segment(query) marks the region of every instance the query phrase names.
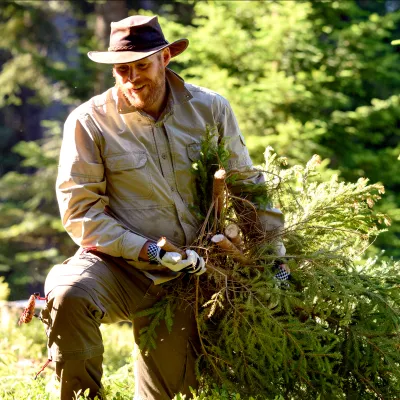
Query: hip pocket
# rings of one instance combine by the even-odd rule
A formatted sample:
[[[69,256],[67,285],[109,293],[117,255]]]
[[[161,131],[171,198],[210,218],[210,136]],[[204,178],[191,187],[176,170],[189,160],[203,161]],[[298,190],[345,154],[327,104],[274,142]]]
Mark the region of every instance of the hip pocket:
[[[84,259],[76,257],[72,257],[62,264],[58,264],[53,267],[48,274],[46,278],[45,285],[45,292],[46,296],[54,287],[61,285],[72,285],[83,280],[82,275],[87,269],[93,265],[93,260],[88,259]]]

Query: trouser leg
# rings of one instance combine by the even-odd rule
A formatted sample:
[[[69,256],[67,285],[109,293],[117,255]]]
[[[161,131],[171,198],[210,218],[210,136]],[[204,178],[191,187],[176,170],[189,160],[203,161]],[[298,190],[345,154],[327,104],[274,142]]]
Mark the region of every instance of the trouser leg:
[[[192,307],[185,302],[181,302],[176,309],[173,321],[172,332],[169,332],[164,320],[157,329],[156,348],[148,351],[141,351],[138,355],[135,365],[135,400],[166,400],[171,399],[178,393],[185,394],[187,399],[192,397],[189,388],[197,389],[198,385],[195,373],[195,363],[199,350],[199,343],[194,313]],[[149,325],[147,316],[133,320],[135,340],[139,344],[140,330]]]
[[[65,264],[54,266],[46,279],[45,290],[47,297],[47,306],[42,312],[42,318],[46,328],[48,339],[49,358],[56,363],[56,371],[61,384],[60,400],[72,400],[75,391],[90,389],[90,399],[97,395],[101,386],[103,345],[99,324],[131,319],[128,304],[124,297],[124,290],[112,271],[113,267],[108,265],[99,258],[89,255],[84,258],[74,257]],[[137,287],[137,296],[131,300],[138,304],[149,284],[147,280]]]
[[[151,307],[164,296],[165,290],[160,286],[154,286],[151,281],[141,273],[119,259],[115,261],[109,257],[89,255],[84,260],[76,256],[66,264],[54,267],[47,278],[45,291],[48,296],[48,305],[42,313],[43,320],[47,326],[49,357],[56,362],[56,369],[61,382],[61,400],[70,400],[76,391],[89,388],[92,398],[101,386],[101,360],[103,352],[103,346],[99,327],[101,323],[110,323],[125,320],[132,320],[135,313]],[[147,355],[140,354],[136,363],[135,385],[136,399],[157,400],[172,399],[177,392],[190,395],[189,386],[196,388],[195,368],[196,350],[198,341],[194,315],[190,306],[182,303],[175,312],[173,331],[169,333],[163,321],[157,330],[157,348]],[[139,330],[150,323],[146,317],[133,320],[135,340],[139,342]]]
[[[56,363],[56,373],[60,383],[60,400],[71,400],[71,393],[77,393],[84,388],[89,389],[89,397],[92,398],[97,395],[100,397],[99,393],[101,389],[102,366],[103,356],[99,356],[84,360],[69,360]]]
[[[41,314],[45,322],[49,322],[48,331],[49,358],[56,362],[56,373],[60,383],[60,400],[71,400],[78,391],[89,389],[89,398],[94,398],[99,392],[101,388],[103,349],[102,339],[99,327],[102,314],[101,310],[95,303],[87,291],[75,286],[57,286],[49,293],[47,307]]]

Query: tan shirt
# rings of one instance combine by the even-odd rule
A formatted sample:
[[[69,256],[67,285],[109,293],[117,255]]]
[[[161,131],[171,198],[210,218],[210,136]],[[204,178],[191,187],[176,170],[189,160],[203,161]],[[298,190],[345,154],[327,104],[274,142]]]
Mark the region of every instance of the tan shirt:
[[[166,74],[170,92],[168,105],[158,121],[128,105],[115,87],[81,105],[70,114],[65,124],[56,189],[63,225],[76,244],[82,247],[96,247],[98,251],[125,259],[132,265],[140,269],[156,283],[161,283],[174,278],[178,274],[171,271],[163,271],[152,265],[138,260],[139,252],[148,239],[157,240],[163,235],[178,246],[189,246],[196,238],[201,224],[190,209],[196,197],[194,176],[191,172],[192,163],[199,157],[200,144],[208,126],[216,128],[217,137],[229,137],[227,145],[230,152],[229,169],[243,171],[243,179],[234,183],[239,186],[251,182],[260,182],[263,178],[261,172],[251,171],[252,163],[230,105],[223,97],[212,91],[186,83],[168,68]]]

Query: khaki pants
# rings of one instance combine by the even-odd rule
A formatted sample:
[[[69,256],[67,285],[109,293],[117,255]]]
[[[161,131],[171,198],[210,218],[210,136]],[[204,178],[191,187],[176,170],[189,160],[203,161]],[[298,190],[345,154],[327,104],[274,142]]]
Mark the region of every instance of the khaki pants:
[[[156,286],[139,271],[122,260],[98,253],[87,253],[74,256],[63,264],[54,266],[48,275],[45,285],[45,292],[48,298],[46,308],[41,312],[48,339],[49,358],[56,363],[56,372],[61,384],[60,400],[72,400],[76,391],[90,388],[90,396],[94,397],[101,389],[102,365],[104,348],[99,328],[101,323],[112,323],[132,320],[135,313],[151,307],[164,296],[166,292],[162,285]],[[180,392],[190,397],[189,386],[196,388],[197,384],[194,370],[198,346],[198,339],[193,310],[185,304],[180,304],[176,310],[172,332],[169,333],[163,321],[159,327],[157,333],[157,348],[146,355],[140,354],[135,366],[135,400],[165,400],[173,398],[175,394]],[[148,317],[140,317],[133,321],[134,337],[138,344],[140,329],[148,325]]]

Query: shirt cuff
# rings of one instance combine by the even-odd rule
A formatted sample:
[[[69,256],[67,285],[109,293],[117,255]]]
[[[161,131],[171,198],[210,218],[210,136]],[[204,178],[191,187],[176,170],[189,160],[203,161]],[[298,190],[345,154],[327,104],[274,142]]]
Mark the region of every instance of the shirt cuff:
[[[124,259],[130,260],[139,261],[139,254],[144,245],[148,240],[148,239],[142,236],[133,233],[129,231],[125,233],[122,243],[121,250],[121,254]]]

